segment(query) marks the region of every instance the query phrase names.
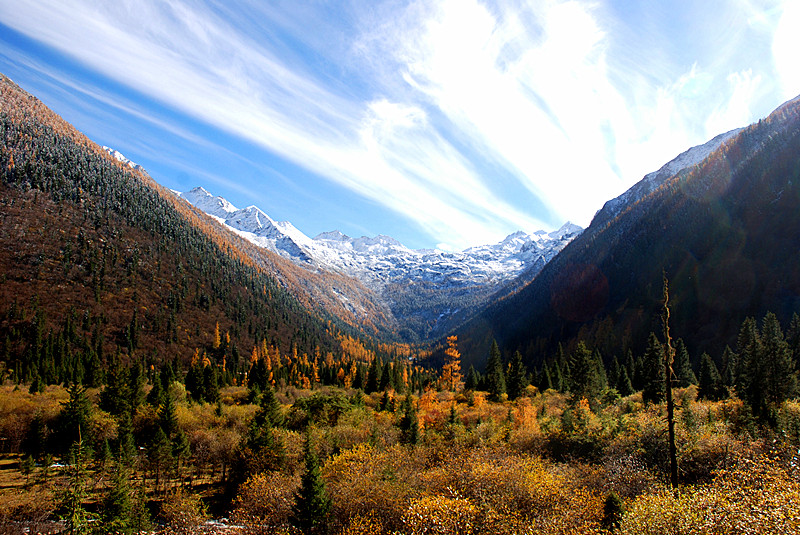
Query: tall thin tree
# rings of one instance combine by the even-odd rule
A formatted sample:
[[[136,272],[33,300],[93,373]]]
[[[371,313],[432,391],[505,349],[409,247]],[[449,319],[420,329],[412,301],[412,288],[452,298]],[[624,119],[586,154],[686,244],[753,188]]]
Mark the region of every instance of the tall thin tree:
[[[665,272],[663,275],[663,305],[662,318],[665,342],[663,347],[664,351],[665,387],[666,392],[669,450],[670,466],[670,480],[672,488],[677,492],[678,481],[677,452],[675,440],[674,403],[672,392],[672,386],[674,379],[674,373],[673,369],[674,355],[669,329],[669,321],[670,317],[668,279]]]

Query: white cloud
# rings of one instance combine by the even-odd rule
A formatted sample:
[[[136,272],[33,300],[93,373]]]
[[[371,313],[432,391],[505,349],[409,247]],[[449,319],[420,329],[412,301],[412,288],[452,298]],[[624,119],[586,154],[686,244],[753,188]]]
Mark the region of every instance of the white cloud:
[[[645,32],[612,18],[604,3],[573,0],[499,0],[489,4],[473,0],[445,0],[374,4],[356,14],[358,34],[348,37],[350,19],[330,19],[310,6],[246,3],[210,7],[198,2],[62,0],[0,0],[0,21],[75,58],[96,71],[187,114],[246,139],[415,221],[435,241],[461,248],[495,240],[518,228],[530,231],[569,219],[585,225],[601,204],[690,146],[750,120],[753,96],[764,88],[763,72],[748,66],[729,67],[737,47],[726,47],[719,62],[667,63],[664,47]],[[800,7],[786,1],[773,44],[774,61],[786,92],[800,91],[800,70],[795,68]],[[527,190],[552,211],[537,215],[512,194]],[[760,7],[741,23],[767,32],[770,19]],[[512,185],[505,191],[495,182],[495,172]],[[306,52],[286,43],[302,43]]]
[[[774,33],[772,46],[773,58],[780,81],[783,97],[787,100],[796,96],[800,93],[800,68],[798,68],[798,53],[800,47],[800,4],[795,0],[785,0],[780,18]]]

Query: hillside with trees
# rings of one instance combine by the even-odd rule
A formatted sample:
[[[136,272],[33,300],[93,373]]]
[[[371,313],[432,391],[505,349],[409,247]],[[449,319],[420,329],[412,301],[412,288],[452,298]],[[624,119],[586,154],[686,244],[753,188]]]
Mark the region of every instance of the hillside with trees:
[[[741,131],[699,164],[685,170],[608,221],[595,222],[551,261],[534,281],[516,293],[494,304],[459,332],[466,361],[478,364],[494,337],[513,352],[519,349],[528,365],[537,365],[556,354],[559,344],[572,351],[581,340],[600,349],[605,357],[642,351],[647,345],[649,332],[658,330],[661,279],[664,272],[670,279],[674,306],[673,329],[697,358],[704,352],[719,355],[726,346],[734,346],[739,326],[746,317],[762,317],[771,310],[785,326],[800,309],[800,271],[800,157],[800,102],[796,99],[780,107],[767,118]]]

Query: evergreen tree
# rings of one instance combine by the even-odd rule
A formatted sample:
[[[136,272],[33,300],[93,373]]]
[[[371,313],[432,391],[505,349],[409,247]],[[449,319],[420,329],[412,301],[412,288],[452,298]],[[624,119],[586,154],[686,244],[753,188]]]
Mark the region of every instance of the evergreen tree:
[[[252,474],[279,468],[283,465],[285,458],[285,448],[280,436],[276,434],[275,429],[285,425],[285,419],[280,405],[272,388],[268,386],[261,396],[258,409],[242,442],[237,453],[237,460],[234,467],[234,481],[243,482]]]
[[[758,376],[758,362],[761,351],[761,342],[755,319],[747,316],[741,325],[737,341],[738,360],[736,364],[735,383],[735,390],[739,398],[749,403],[751,407],[759,399],[761,387]]]
[[[133,533],[134,523],[132,513],[132,507],[131,492],[128,473],[126,468],[118,464],[112,478],[111,485],[106,496],[103,501],[100,518],[103,524],[104,529],[109,533]]]
[[[364,390],[367,395],[377,391],[381,382],[383,365],[379,358],[374,358],[368,370],[366,382]]]
[[[307,535],[324,532],[331,505],[320,470],[319,461],[312,448],[310,434],[306,439],[304,453],[305,470],[301,479],[301,486],[295,494],[295,501],[292,511],[291,524]]]
[[[721,373],[723,384],[727,387],[733,389],[736,383],[736,372],[738,360],[738,356],[727,344],[722,356],[722,364],[723,368]]]
[[[797,388],[797,378],[794,364],[789,346],[785,339],[779,322],[774,313],[769,312],[764,317],[761,330],[762,352],[758,365],[759,372],[757,375],[761,381],[760,398],[752,406],[766,414],[766,409],[777,407],[786,400],[794,396]]]
[[[556,391],[561,392],[565,392],[565,381],[564,381],[561,367],[560,362],[556,361],[553,365],[551,373],[552,379],[552,386]]]
[[[634,388],[632,384],[626,367],[621,367],[620,372],[619,378],[616,385],[616,388],[619,394],[624,397],[631,395],[635,392]]]
[[[590,401],[595,400],[601,391],[603,382],[598,367],[597,360],[586,346],[584,341],[579,342],[571,361],[572,392],[574,400],[579,400],[585,398]]]
[[[473,365],[470,365],[466,377],[464,386],[464,390],[476,390],[478,386],[479,379],[476,371]]]
[[[163,402],[160,407],[158,412],[159,420],[159,425],[164,432],[167,438],[170,439],[178,432],[178,423],[176,410],[174,401],[171,395],[167,394],[163,398]]]
[[[269,387],[262,392],[259,402],[259,409],[254,416],[253,425],[260,427],[267,427],[280,428],[285,426],[285,418],[280,403],[277,398],[273,389]]]
[[[674,371],[678,387],[687,387],[693,384],[697,384],[698,380],[692,369],[690,357],[687,349],[682,339],[678,339],[675,344],[675,356]]]
[[[113,360],[106,376],[106,384],[100,394],[99,401],[99,407],[114,416],[118,416],[124,412],[130,412],[130,392],[128,388],[128,377],[125,369],[117,365]]]
[[[527,369],[522,360],[522,356],[520,352],[516,351],[509,366],[508,379],[508,383],[507,383],[509,399],[514,400],[521,396],[524,392],[529,383],[527,373]]]
[[[93,516],[85,507],[83,502],[88,496],[87,486],[89,481],[89,477],[85,465],[83,441],[79,434],[78,439],[70,446],[69,463],[66,469],[67,484],[60,496],[60,518],[65,521],[67,532],[71,535],[89,533],[89,525]]]
[[[621,370],[621,365],[620,367],[619,361],[616,355],[614,355],[611,362],[610,368],[607,373],[607,382],[610,387],[616,388],[619,382]]]
[[[68,448],[77,441],[81,440],[83,444],[91,443],[92,437],[91,419],[93,410],[92,404],[86,392],[86,388],[78,384],[73,384],[68,388],[69,400],[62,403],[62,410],[58,418],[58,426],[61,439],[59,444]],[[86,454],[86,446],[81,446],[81,454]]]
[[[554,361],[558,364],[560,373],[560,387],[557,389],[561,392],[571,391],[572,387],[572,381],[571,358],[567,356],[560,342],[557,348],[557,353]]]
[[[157,490],[159,487],[163,473],[170,467],[174,465],[175,460],[172,454],[172,444],[161,426],[157,426],[154,435],[147,447],[149,460],[155,473],[156,479],[155,484]]]
[[[490,354],[484,375],[486,382],[486,387],[491,399],[496,401],[500,399],[502,395],[506,393],[506,383],[502,360],[499,348],[495,340],[493,340],[490,350]]]
[[[393,389],[395,388],[393,380],[394,376],[392,369],[391,363],[388,359],[384,364],[380,376],[380,380],[378,386],[378,391],[386,391],[389,389]]]
[[[216,403],[220,397],[217,371],[215,366],[211,365],[207,365],[203,367],[202,378],[202,390],[203,394],[202,397],[204,402],[211,403]]]
[[[539,380],[537,386],[540,392],[544,392],[550,389],[554,389],[554,384],[551,373],[550,368],[545,362],[539,375]]]
[[[401,439],[404,443],[415,444],[419,441],[419,424],[416,407],[414,405],[410,394],[407,394],[401,407],[402,415],[399,422],[399,426],[401,431]]]
[[[128,370],[126,375],[127,381],[128,405],[133,414],[145,401],[144,387],[145,381],[145,375],[141,363],[135,361]]]
[[[724,386],[717,367],[711,358],[707,353],[702,353],[701,358],[698,382],[698,397],[704,399],[708,399],[716,401],[724,398]]]
[[[605,364],[599,349],[595,348],[593,352],[593,358],[599,384],[601,391],[609,387]]]
[[[792,317],[786,332],[786,340],[792,355],[796,367],[800,368],[800,316],[796,311]]]
[[[651,332],[649,336],[646,350],[643,359],[643,381],[642,396],[644,404],[651,403],[658,403],[664,400],[665,394],[665,381],[664,354],[662,346],[655,334]]]

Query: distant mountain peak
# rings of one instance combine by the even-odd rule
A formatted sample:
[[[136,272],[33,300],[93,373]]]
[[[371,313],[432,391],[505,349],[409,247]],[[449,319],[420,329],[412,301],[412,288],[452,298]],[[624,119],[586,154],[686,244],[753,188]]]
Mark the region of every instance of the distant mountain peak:
[[[102,146],[102,149],[106,151],[110,155],[122,164],[127,166],[132,169],[140,171],[145,172],[145,169],[140,165],[132,161],[127,158],[121,153],[115,149],[106,146]]]
[[[569,222],[554,232],[541,231],[531,234],[517,230],[499,243],[473,247],[460,252],[448,252],[437,250],[412,250],[394,238],[386,235],[351,237],[337,230],[322,233],[311,239],[288,222],[277,223],[254,205],[239,211],[221,197],[216,197],[202,188],[195,188],[178,196],[213,216],[253,243],[283,256],[306,268],[337,272],[356,279],[386,296],[389,306],[404,307],[396,302],[404,299],[398,292],[423,292],[410,300],[421,310],[412,310],[413,314],[426,314],[425,310],[437,308],[435,303],[444,303],[449,292],[457,293],[463,301],[465,291],[475,296],[475,303],[492,295],[524,273],[530,278],[581,231],[580,227]],[[450,315],[458,314],[460,309],[444,306],[423,323],[447,328]],[[395,308],[400,316],[409,312]]]
[[[313,238],[316,241],[328,240],[331,241],[348,241],[352,239],[350,237],[338,230],[334,230],[332,231],[324,232],[320,234]]]

